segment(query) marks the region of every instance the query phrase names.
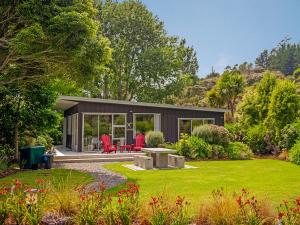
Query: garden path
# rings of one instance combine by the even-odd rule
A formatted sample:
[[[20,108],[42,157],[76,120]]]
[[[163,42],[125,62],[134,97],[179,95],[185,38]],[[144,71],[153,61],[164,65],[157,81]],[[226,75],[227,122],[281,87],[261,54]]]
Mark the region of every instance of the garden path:
[[[117,186],[120,184],[125,183],[127,179],[125,177],[118,173],[109,170],[104,168],[103,165],[108,163],[91,162],[89,163],[61,163],[57,165],[56,166],[56,167],[60,167],[68,169],[78,170],[80,171],[89,173],[93,175],[93,176],[97,179],[86,187],[90,190],[95,188],[97,191],[99,187],[99,183],[104,183],[107,189]]]

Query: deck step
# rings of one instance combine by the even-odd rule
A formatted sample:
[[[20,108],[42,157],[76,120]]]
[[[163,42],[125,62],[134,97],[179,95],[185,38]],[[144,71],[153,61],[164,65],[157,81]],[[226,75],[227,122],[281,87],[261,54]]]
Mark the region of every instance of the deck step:
[[[144,153],[118,153],[116,154],[113,153],[109,154],[86,154],[68,155],[55,155],[54,158],[56,160],[60,160],[77,159],[85,159],[102,158],[118,158],[129,157],[133,157],[136,155],[144,155]]]
[[[120,162],[129,161],[133,161],[134,157],[132,156],[130,157],[122,157],[100,158],[74,158],[62,159],[58,159],[54,158],[54,163],[75,163],[92,162]]]

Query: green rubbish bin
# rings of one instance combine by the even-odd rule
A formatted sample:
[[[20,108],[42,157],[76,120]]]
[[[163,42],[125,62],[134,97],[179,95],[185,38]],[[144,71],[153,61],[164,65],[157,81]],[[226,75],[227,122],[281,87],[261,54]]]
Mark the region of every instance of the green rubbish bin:
[[[35,146],[33,147],[24,147],[20,148],[20,159],[21,163],[25,162],[24,167],[24,168],[29,169],[33,169],[39,167],[37,166],[43,162],[43,157],[42,157],[45,151],[45,147],[43,146]]]

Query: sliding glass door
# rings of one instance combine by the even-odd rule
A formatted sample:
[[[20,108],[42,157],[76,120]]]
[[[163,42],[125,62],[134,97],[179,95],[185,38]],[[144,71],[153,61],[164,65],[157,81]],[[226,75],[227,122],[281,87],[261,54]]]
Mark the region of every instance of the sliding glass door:
[[[84,150],[87,151],[100,150],[101,148],[100,142],[101,136],[105,134],[110,136],[110,138],[113,144],[122,144],[120,145],[126,144],[126,114],[84,114]]]

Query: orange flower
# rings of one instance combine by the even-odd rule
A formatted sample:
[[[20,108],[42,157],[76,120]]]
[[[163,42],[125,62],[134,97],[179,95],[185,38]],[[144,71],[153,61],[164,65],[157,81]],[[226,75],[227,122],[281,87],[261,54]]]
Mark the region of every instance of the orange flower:
[[[39,178],[34,181],[38,184],[42,184],[46,182],[45,180],[41,179],[39,179]]]
[[[283,212],[279,212],[278,215],[278,219],[282,219],[282,218],[285,214]]]

